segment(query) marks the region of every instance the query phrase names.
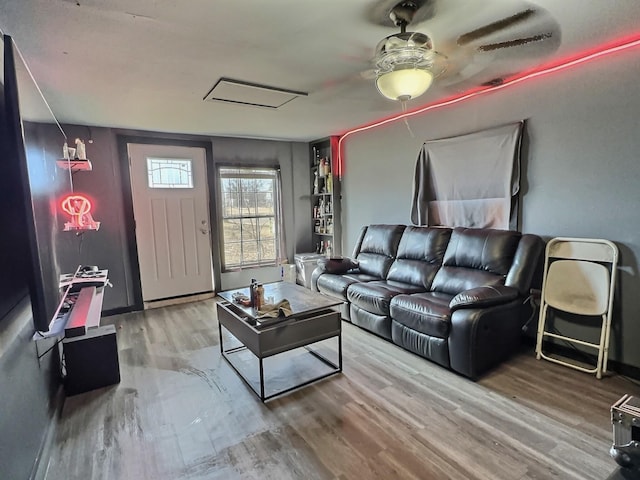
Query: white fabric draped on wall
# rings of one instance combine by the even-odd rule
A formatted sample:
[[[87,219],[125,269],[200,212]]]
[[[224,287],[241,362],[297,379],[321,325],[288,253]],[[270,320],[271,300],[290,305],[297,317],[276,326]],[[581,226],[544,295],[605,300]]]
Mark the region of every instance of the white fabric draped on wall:
[[[517,228],[517,197],[520,186],[520,146],[524,122],[511,124],[465,135],[426,142],[421,149],[416,165],[411,216],[412,223],[416,225],[443,226],[454,227],[458,226],[502,229]]]

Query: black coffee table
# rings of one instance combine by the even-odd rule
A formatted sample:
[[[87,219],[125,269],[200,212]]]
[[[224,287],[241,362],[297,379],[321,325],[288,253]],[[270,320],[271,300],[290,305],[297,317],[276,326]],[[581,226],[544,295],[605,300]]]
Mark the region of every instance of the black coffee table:
[[[234,303],[233,298],[235,293],[249,294],[249,289],[245,288],[220,292],[222,299],[216,304],[219,328],[221,353],[223,357],[251,389],[263,402],[276,396],[281,395],[342,371],[341,319],[340,313],[332,308],[341,304],[339,300],[334,300],[297,285],[285,282],[277,282],[264,285],[266,299],[271,298],[277,303],[284,299],[288,300],[291,307],[292,315],[278,318],[259,318],[256,309]],[[282,353],[305,346],[307,352],[331,368],[330,371],[269,395],[265,395],[264,359]],[[259,360],[259,391],[253,387],[249,380],[231,360],[232,355],[244,350],[248,350]],[[318,352],[312,349],[311,344],[337,337],[337,364]],[[240,342],[241,346],[225,349],[223,338],[223,327]]]

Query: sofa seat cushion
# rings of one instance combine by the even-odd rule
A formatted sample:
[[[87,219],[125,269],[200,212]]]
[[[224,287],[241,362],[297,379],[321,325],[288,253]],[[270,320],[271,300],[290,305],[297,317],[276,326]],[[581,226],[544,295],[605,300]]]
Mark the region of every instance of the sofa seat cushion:
[[[417,332],[438,338],[448,338],[451,327],[451,312],[449,305],[453,295],[436,292],[427,292],[409,295],[399,295],[393,298],[390,304],[390,314],[394,321]]]
[[[390,312],[389,308],[391,299],[395,296],[401,294],[407,294],[419,292],[424,290],[423,288],[413,285],[397,282],[381,280],[362,283],[357,283],[349,286],[347,292],[347,298],[351,303],[368,312],[378,315],[388,316]]]
[[[317,286],[319,292],[332,297],[345,301],[347,300],[347,290],[350,285],[361,282],[367,282],[379,279],[378,278],[370,275],[360,273],[336,274],[331,274],[325,273],[318,277]]]

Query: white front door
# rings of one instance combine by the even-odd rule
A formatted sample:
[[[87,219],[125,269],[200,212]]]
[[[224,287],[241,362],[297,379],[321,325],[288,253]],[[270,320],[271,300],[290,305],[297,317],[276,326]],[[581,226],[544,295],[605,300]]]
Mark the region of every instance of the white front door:
[[[128,144],[137,247],[143,298],[145,302],[173,297],[213,291],[213,279],[205,153],[204,148],[139,144]]]

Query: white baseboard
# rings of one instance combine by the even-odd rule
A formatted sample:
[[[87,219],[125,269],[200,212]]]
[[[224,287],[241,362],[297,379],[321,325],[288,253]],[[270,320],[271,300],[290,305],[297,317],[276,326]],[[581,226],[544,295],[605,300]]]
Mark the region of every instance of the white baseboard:
[[[159,300],[144,302],[144,310],[163,307],[173,305],[188,303],[207,299],[214,298],[216,294],[212,292],[198,294]]]

